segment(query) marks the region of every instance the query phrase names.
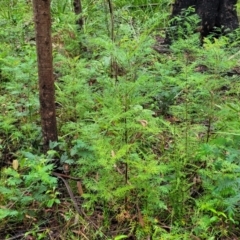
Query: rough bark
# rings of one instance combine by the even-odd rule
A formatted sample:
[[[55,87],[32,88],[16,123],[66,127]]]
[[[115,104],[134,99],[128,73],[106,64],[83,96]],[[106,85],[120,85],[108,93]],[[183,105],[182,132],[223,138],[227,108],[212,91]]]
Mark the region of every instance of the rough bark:
[[[34,13],[35,23],[36,37],[37,53],[38,67],[39,89],[40,111],[41,118],[41,122],[43,137],[44,151],[48,150],[50,141],[57,141],[57,126],[55,108],[55,95],[54,82],[53,71],[52,52],[51,29],[50,0],[33,0]]]
[[[237,0],[176,0],[173,6],[172,14],[171,18],[173,18],[180,14],[183,9],[187,9],[189,7],[195,7],[196,12],[199,16],[201,20],[201,24],[200,28],[201,38],[205,37],[214,31],[215,28],[222,28],[223,32],[226,32],[227,30],[232,31],[237,28],[238,28],[239,24],[237,14],[235,7]],[[167,32],[166,42],[170,42],[170,37]],[[171,23],[174,24],[174,22]]]
[[[81,0],[74,0],[73,4],[74,8],[74,11],[76,15],[82,14],[82,5]],[[76,23],[78,24],[80,29],[82,29],[84,24],[84,21],[82,16],[80,16]]]
[[[202,37],[205,37],[214,30],[214,27],[221,28],[222,28],[224,32],[227,31],[232,31],[237,28],[239,26],[237,14],[235,7],[237,0],[197,0],[196,9],[196,11],[200,17],[202,21],[201,24],[201,33]]]

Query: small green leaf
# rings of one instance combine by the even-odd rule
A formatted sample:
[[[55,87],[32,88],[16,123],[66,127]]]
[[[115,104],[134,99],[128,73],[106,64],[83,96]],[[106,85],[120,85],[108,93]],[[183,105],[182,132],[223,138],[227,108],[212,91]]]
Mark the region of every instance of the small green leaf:
[[[118,236],[117,236],[113,239],[116,240],[125,239],[129,237],[126,235],[120,235]]]

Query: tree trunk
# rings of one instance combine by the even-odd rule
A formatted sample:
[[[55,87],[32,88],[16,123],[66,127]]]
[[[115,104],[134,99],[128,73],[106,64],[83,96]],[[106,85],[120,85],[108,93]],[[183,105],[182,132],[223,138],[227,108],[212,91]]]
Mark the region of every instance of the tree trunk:
[[[195,6],[196,2],[196,0],[176,0],[174,4],[173,5],[172,13],[172,17],[174,17],[180,14],[183,9],[186,9],[192,6]]]
[[[171,18],[173,18],[180,14],[183,9],[187,9],[189,7],[195,7],[196,12],[199,16],[201,20],[201,28],[200,26],[201,39],[213,32],[215,27],[222,28],[223,32],[232,31],[237,28],[238,28],[239,24],[236,10],[235,6],[238,0],[176,0],[174,4]],[[167,32],[166,41],[164,42],[170,42],[170,37]]]
[[[82,14],[82,7],[81,0],[74,0],[73,4],[74,8],[74,11],[76,15],[81,14]],[[80,29],[82,29],[84,24],[84,21],[82,16],[80,16],[76,23],[78,24]]]
[[[237,2],[237,0],[198,0],[197,3],[196,7],[196,11],[200,17],[202,21],[201,24],[201,35],[202,37],[206,37],[209,33],[213,32],[214,28],[215,27],[219,28],[223,28],[223,32],[232,31],[237,28],[238,28],[239,24],[236,10],[235,6]]]
[[[57,141],[57,126],[55,108],[55,95],[54,82],[53,71],[52,52],[51,29],[50,0],[33,0],[33,4],[35,21],[36,39],[37,51],[38,67],[39,89],[40,108],[41,122],[43,137],[44,150],[47,151],[49,147],[49,141]]]

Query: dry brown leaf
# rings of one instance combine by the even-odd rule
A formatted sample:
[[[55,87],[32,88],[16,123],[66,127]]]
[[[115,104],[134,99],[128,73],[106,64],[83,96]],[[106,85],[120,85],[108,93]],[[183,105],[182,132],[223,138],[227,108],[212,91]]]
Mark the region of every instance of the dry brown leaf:
[[[81,182],[79,181],[77,181],[77,186],[78,192],[80,195],[81,196],[84,194]]]
[[[70,170],[70,168],[69,164],[65,163],[63,165],[63,170],[65,174],[69,174]]]
[[[139,120],[139,121],[143,127],[146,127],[148,123],[146,120]]]
[[[115,150],[111,150],[111,156],[114,157],[116,156],[115,152],[113,151]]]
[[[140,226],[143,227],[145,226],[144,220],[142,215],[139,209],[138,210],[138,218]]]
[[[37,221],[37,219],[31,216],[26,214],[25,217],[29,219],[32,219],[33,221]]]
[[[18,160],[13,160],[12,165],[14,170],[17,170],[19,166],[19,164]]]

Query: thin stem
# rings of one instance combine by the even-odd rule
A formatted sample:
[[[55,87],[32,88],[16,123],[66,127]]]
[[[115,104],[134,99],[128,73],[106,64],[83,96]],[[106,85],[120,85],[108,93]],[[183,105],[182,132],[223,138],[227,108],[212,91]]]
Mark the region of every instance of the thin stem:
[[[107,0],[109,10],[110,18],[110,37],[112,41],[113,45],[115,41],[114,29],[115,31],[114,18],[114,11],[113,7],[112,0]],[[118,66],[116,60],[114,56],[111,56],[111,74],[115,79],[116,84],[118,81]]]

